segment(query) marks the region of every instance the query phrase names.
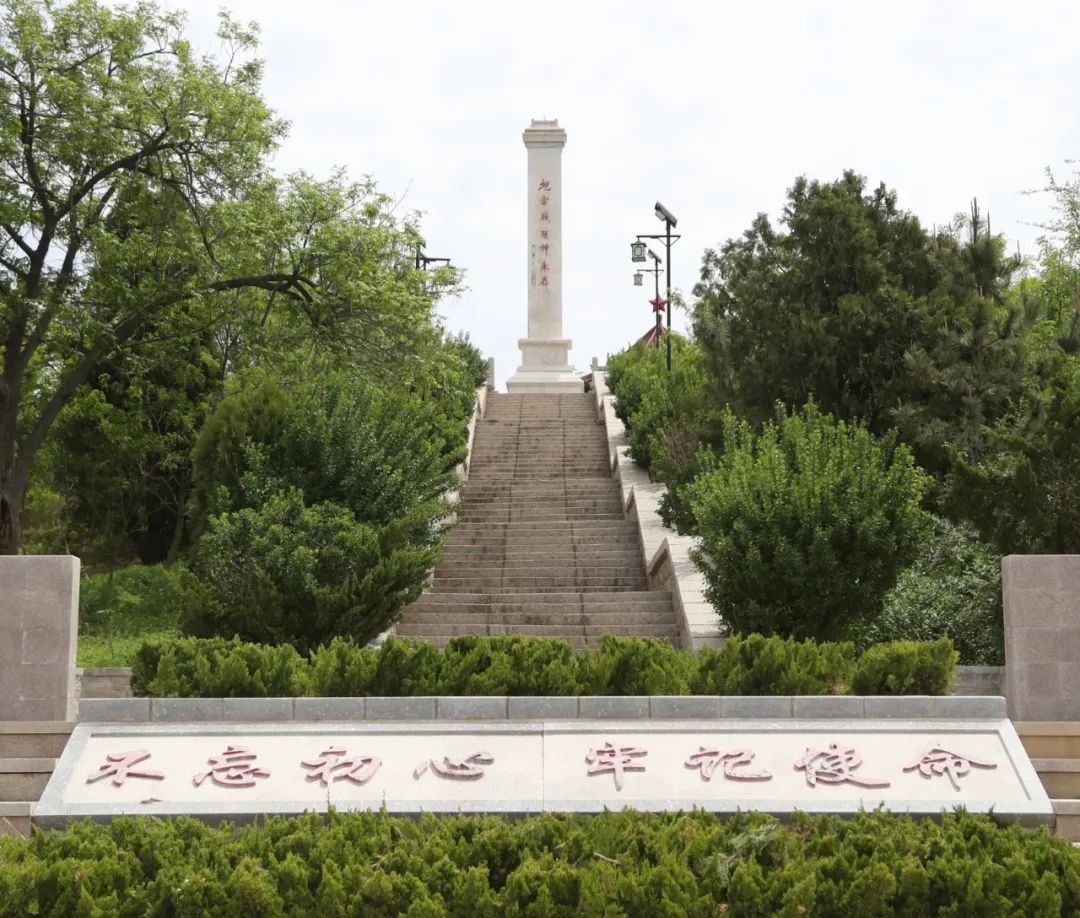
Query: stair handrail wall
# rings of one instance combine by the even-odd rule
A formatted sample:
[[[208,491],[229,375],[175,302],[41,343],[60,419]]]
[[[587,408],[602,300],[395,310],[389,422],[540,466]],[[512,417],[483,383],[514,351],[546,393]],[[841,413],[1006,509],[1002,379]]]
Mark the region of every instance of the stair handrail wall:
[[[649,590],[667,590],[672,596],[682,647],[695,650],[706,646],[722,647],[726,641],[727,629],[705,596],[705,579],[689,557],[694,539],[676,533],[665,526],[659,512],[659,505],[666,491],[664,484],[650,480],[649,473],[630,458],[628,439],[624,424],[614,413],[614,397],[606,385],[606,372],[594,357],[592,365],[592,388],[598,417],[604,424],[613,476],[619,481],[625,515],[636,523],[645,563]]]

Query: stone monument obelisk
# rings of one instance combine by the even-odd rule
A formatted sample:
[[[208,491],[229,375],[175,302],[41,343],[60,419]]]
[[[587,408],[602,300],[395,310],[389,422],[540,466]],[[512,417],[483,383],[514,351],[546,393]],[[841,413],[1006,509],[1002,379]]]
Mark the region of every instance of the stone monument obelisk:
[[[527,184],[527,282],[528,336],[517,341],[522,353],[522,364],[507,382],[507,391],[512,394],[529,393],[576,393],[585,391],[583,381],[569,363],[567,356],[573,342],[562,334],[562,220],[561,157],[567,133],[558,126],[557,120],[534,120],[522,135],[528,153]]]

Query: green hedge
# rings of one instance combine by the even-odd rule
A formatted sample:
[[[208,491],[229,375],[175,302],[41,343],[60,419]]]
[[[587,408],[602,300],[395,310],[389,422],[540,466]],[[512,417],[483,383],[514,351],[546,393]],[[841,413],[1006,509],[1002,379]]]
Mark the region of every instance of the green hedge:
[[[857,658],[851,643],[822,643],[751,635],[731,637],[722,650],[683,651],[657,640],[606,636],[598,649],[576,654],[567,641],[546,638],[461,636],[441,650],[426,643],[390,638],[378,649],[368,649],[340,639],[303,657],[290,646],[265,646],[233,640],[184,638],[142,646],[133,665],[132,688],[136,695],[188,697],[487,695],[630,695],[659,694],[792,695],[843,694],[946,694],[955,673],[955,653],[947,637],[931,643],[896,642],[875,647]]]
[[[169,822],[121,817],[105,825],[83,822],[61,833],[39,833],[27,841],[0,837],[0,916],[50,915],[177,916],[317,915],[321,918],[350,915],[467,916],[759,916],[1016,915],[1032,918],[1080,914],[1080,852],[1042,830],[998,826],[988,817],[958,813],[938,822],[876,812],[848,818],[797,815],[786,826],[763,814],[746,814],[723,820],[707,813],[647,814],[628,811],[591,816],[542,815],[514,821],[488,816],[397,818],[378,813],[272,818],[260,826],[212,828],[186,817]]]

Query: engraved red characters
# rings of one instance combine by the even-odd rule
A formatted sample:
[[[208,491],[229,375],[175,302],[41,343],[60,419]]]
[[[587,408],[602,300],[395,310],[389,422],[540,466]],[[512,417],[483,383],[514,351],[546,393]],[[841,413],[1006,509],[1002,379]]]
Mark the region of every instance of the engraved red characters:
[[[903,767],[905,772],[917,769],[924,778],[947,775],[954,788],[959,791],[958,779],[969,773],[972,766],[989,769],[997,768],[996,764],[982,761],[955,753],[935,744],[930,744],[923,752],[919,759]]]
[[[854,775],[853,771],[862,764],[862,760],[852,748],[845,748],[836,743],[831,743],[827,750],[819,751],[808,747],[802,758],[794,764],[794,768],[805,772],[807,784],[811,787],[816,787],[817,783],[837,784],[846,782],[865,787],[889,787],[892,782]]]
[[[719,749],[700,746],[698,752],[691,755],[685,762],[687,768],[700,768],[702,780],[709,781],[714,771],[723,763],[723,773],[726,778],[734,780],[760,781],[772,779],[772,774],[767,771],[754,772],[736,769],[742,766],[749,765],[755,754],[748,749],[739,749],[721,753]]]
[[[461,780],[476,780],[482,778],[485,773],[480,766],[490,765],[494,763],[494,758],[491,754],[484,752],[478,752],[461,759],[454,759],[448,756],[441,759],[431,758],[423,761],[415,768],[413,773],[414,779],[419,779],[429,768],[440,777]]]
[[[217,786],[236,788],[254,786],[256,777],[263,778],[271,776],[267,769],[253,764],[257,757],[256,753],[251,753],[246,746],[227,745],[225,753],[209,757],[207,761],[211,768],[193,777],[194,786],[200,786],[208,776]]]
[[[625,771],[645,771],[645,764],[634,761],[649,754],[644,748],[632,746],[615,746],[609,741],[603,746],[590,749],[585,758],[585,762],[589,764],[588,775],[613,773],[616,790],[622,790]]]
[[[132,767],[151,757],[151,753],[144,749],[120,753],[110,753],[106,755],[106,763],[101,765],[98,772],[88,777],[85,783],[93,783],[111,776],[111,784],[116,787],[122,787],[127,777],[161,780],[166,776],[161,772],[136,770]]]
[[[382,763],[380,759],[372,755],[363,754],[347,758],[347,751],[342,747],[334,745],[320,753],[320,758],[315,760],[305,760],[301,762],[303,767],[310,770],[306,777],[308,781],[318,779],[325,787],[332,781],[347,780],[357,784],[363,784],[372,778]]]

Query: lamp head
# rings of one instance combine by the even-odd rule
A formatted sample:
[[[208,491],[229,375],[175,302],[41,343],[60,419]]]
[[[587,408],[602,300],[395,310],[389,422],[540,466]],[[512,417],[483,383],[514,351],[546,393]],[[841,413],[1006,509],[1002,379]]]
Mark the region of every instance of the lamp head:
[[[643,274],[639,271],[633,275],[634,281],[634,286],[643,286]]]
[[[632,257],[632,261],[636,263],[642,263],[646,261],[646,244],[640,241],[631,242]]]
[[[658,219],[668,224],[673,228],[677,225],[677,218],[658,201],[655,203],[655,213]]]

